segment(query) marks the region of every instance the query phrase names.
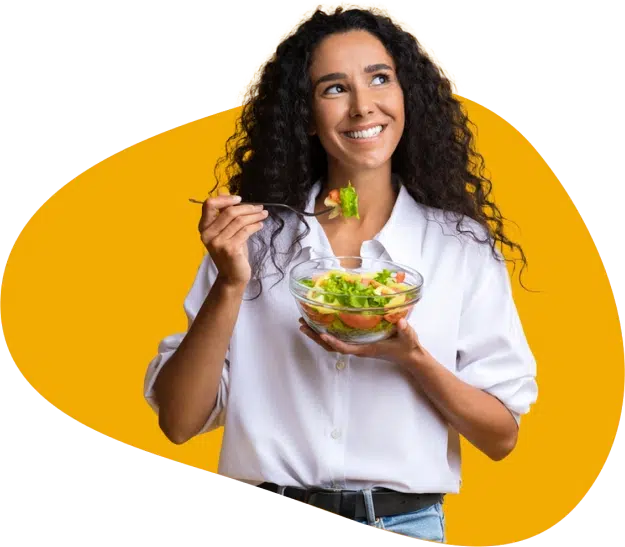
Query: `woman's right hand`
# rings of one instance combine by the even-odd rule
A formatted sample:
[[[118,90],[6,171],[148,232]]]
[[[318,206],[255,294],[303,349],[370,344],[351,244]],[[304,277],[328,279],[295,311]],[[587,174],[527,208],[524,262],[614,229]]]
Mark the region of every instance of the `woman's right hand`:
[[[262,228],[262,221],[268,216],[268,212],[260,206],[246,204],[238,205],[242,199],[238,196],[222,195],[205,200],[203,205],[201,218],[198,227],[202,241],[212,258],[219,272],[219,276],[227,285],[246,286],[251,277],[251,268],[249,264],[247,242],[250,236]]]

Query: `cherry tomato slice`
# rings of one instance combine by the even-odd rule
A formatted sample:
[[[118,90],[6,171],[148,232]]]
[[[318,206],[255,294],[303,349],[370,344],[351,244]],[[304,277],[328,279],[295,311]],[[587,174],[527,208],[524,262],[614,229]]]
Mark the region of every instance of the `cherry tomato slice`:
[[[344,324],[354,329],[365,330],[375,328],[382,320],[382,315],[365,315],[339,312],[339,317]]]
[[[401,283],[405,280],[405,276],[406,276],[405,272],[397,272],[396,277],[396,279],[395,277],[397,283]]]

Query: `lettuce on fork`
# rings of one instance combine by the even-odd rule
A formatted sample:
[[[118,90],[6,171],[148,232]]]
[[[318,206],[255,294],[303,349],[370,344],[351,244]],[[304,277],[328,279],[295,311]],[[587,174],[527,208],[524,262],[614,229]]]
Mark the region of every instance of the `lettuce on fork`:
[[[328,196],[324,201],[324,205],[335,209],[330,213],[329,218],[334,218],[341,215],[345,218],[354,217],[359,219],[358,204],[358,197],[355,188],[352,186],[350,181],[348,181],[348,186],[338,189],[331,190]]]

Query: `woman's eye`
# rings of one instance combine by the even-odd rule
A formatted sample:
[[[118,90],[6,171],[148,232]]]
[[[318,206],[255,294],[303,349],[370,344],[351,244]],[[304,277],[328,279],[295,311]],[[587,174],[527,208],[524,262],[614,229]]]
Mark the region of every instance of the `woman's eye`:
[[[337,94],[343,91],[345,91],[344,90],[343,86],[339,84],[335,84],[327,88],[324,93],[327,94]]]
[[[376,75],[371,82],[377,85],[380,85],[388,82],[390,79],[387,75],[383,74],[378,74],[380,75]]]

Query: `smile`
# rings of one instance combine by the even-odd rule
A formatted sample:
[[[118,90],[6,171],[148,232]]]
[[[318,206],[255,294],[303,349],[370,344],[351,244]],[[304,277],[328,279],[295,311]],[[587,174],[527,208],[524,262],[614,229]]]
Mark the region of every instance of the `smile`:
[[[377,137],[387,127],[382,125],[378,125],[367,129],[362,131],[346,132],[342,134],[351,139],[359,140],[364,139],[371,139]]]

